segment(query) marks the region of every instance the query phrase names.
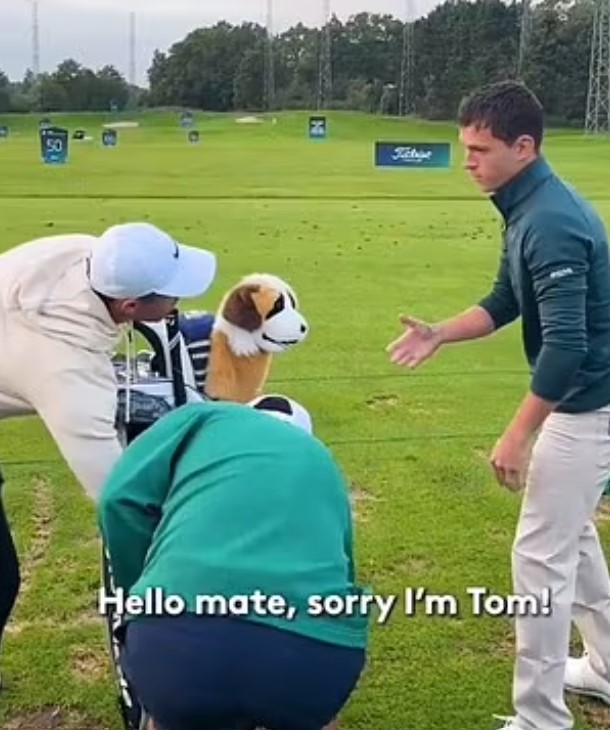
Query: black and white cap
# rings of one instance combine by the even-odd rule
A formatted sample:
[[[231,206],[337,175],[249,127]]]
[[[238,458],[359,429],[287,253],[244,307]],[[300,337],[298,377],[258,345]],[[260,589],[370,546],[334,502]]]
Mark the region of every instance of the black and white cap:
[[[313,426],[311,417],[307,410],[300,404],[294,400],[282,395],[276,394],[270,394],[257,397],[248,404],[258,410],[264,411],[280,419],[299,427],[309,433],[313,434]]]

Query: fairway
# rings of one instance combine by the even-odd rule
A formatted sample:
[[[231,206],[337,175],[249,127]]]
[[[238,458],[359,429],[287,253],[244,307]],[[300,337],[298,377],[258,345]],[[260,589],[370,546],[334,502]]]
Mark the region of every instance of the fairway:
[[[70,141],[70,160],[63,166],[42,165],[39,152],[38,117],[0,117],[11,133],[0,145],[0,251],[37,236],[79,232],[98,233],[118,222],[148,219],[182,240],[217,252],[219,279],[203,299],[184,303],[181,307],[215,309],[226,289],[244,274],[263,271],[281,275],[295,287],[312,330],[306,343],[275,360],[269,389],[300,399],[311,411],[318,435],[333,449],[352,485],[360,579],[380,595],[399,597],[387,623],[374,626],[370,661],[360,687],[344,713],[341,730],[493,730],[493,714],[510,714],[514,626],[508,616],[475,616],[469,589],[483,587],[500,596],[510,594],[510,551],[521,498],[497,487],[486,459],[528,387],[528,374],[521,355],[518,323],[484,342],[449,348],[414,374],[391,366],[384,348],[400,333],[398,318],[402,312],[437,321],[468,307],[486,294],[495,276],[501,231],[500,216],[461,170],[462,156],[454,126],[337,112],[329,115],[329,139],[309,141],[306,113],[280,114],[259,124],[238,124],[234,115],[197,115],[201,141],[190,145],[175,111],[123,117],[140,122],[137,128],[119,130],[117,148],[102,148],[101,132],[110,115],[52,116],[54,124],[87,130],[92,142]],[[0,703],[0,727],[10,730],[121,730],[101,619],[96,613],[99,551],[94,512],[37,418],[0,423],[0,464],[6,480],[7,504],[23,562],[24,586],[9,631],[0,669],[7,686]],[[610,226],[610,140],[586,138],[574,131],[551,131],[544,150],[553,168],[588,196]],[[386,170],[373,167],[376,140],[395,142],[452,142],[451,170]],[[426,615],[424,603],[405,611],[405,590],[423,588],[437,596],[453,596],[459,609],[456,615]],[[610,727],[610,712],[595,703],[569,700],[580,730]],[[599,520],[605,546],[610,546],[607,514]]]

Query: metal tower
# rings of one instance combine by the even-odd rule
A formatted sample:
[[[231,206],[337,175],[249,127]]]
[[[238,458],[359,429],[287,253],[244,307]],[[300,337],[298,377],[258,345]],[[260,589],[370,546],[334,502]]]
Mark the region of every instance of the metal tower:
[[[38,79],[40,72],[40,51],[39,28],[38,0],[31,0],[32,12],[32,71],[35,78]]]
[[[267,0],[267,9],[266,34],[264,72],[264,106],[267,111],[273,110],[275,104],[275,75],[274,52],[274,40],[273,35],[274,31],[273,12],[273,0]]]
[[[524,74],[525,62],[527,55],[530,40],[532,19],[532,11],[531,13],[532,0],[522,0],[519,46],[517,66],[517,78],[522,79]]]
[[[414,16],[412,0],[405,0],[405,12],[403,34],[402,56],[401,61],[401,75],[399,87],[399,115],[404,116],[412,114],[415,110],[414,76],[415,72],[414,31]]]
[[[327,108],[332,98],[332,40],[331,21],[330,0],[323,0],[323,25],[320,31],[319,75],[318,92],[318,109],[323,109]]]
[[[136,85],[136,15],[134,11],[129,14],[129,83],[132,87]]]
[[[610,132],[610,0],[597,0],[594,19],[590,61],[589,83],[585,124],[585,132],[589,133]]]

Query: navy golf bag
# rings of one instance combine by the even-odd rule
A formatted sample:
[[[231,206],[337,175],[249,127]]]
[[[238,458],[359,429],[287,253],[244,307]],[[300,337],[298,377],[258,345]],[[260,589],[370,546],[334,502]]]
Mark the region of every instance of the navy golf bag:
[[[129,342],[127,355],[117,355],[114,359],[115,371],[119,385],[116,427],[121,441],[126,446],[156,421],[173,409],[187,403],[206,400],[202,392],[209,351],[209,337],[213,322],[207,314],[190,319],[175,311],[162,323],[134,323],[134,331],[145,339],[151,348],[133,353],[133,338]],[[119,707],[125,730],[144,730],[149,722],[121,668],[120,661],[120,633],[123,617],[110,611],[105,616],[108,642],[117,689]],[[103,545],[102,560],[102,585],[107,597],[114,595],[116,590],[107,549]],[[197,339],[193,335],[193,325],[196,329]]]

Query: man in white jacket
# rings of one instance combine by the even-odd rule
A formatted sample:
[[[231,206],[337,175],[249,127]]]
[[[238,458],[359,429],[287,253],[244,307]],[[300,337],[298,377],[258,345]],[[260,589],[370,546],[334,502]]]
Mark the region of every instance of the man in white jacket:
[[[130,223],[112,227],[98,237],[78,234],[40,238],[0,254],[0,419],[22,415],[39,414],[70,468],[89,496],[96,500],[102,485],[122,451],[115,428],[117,385],[111,357],[121,337],[121,326],[134,321],[160,321],[172,311],[179,299],[200,296],[210,287],[216,275],[216,257],[210,252],[178,244],[170,235],[148,223]],[[0,641],[19,589],[19,568],[2,503],[0,478]]]

